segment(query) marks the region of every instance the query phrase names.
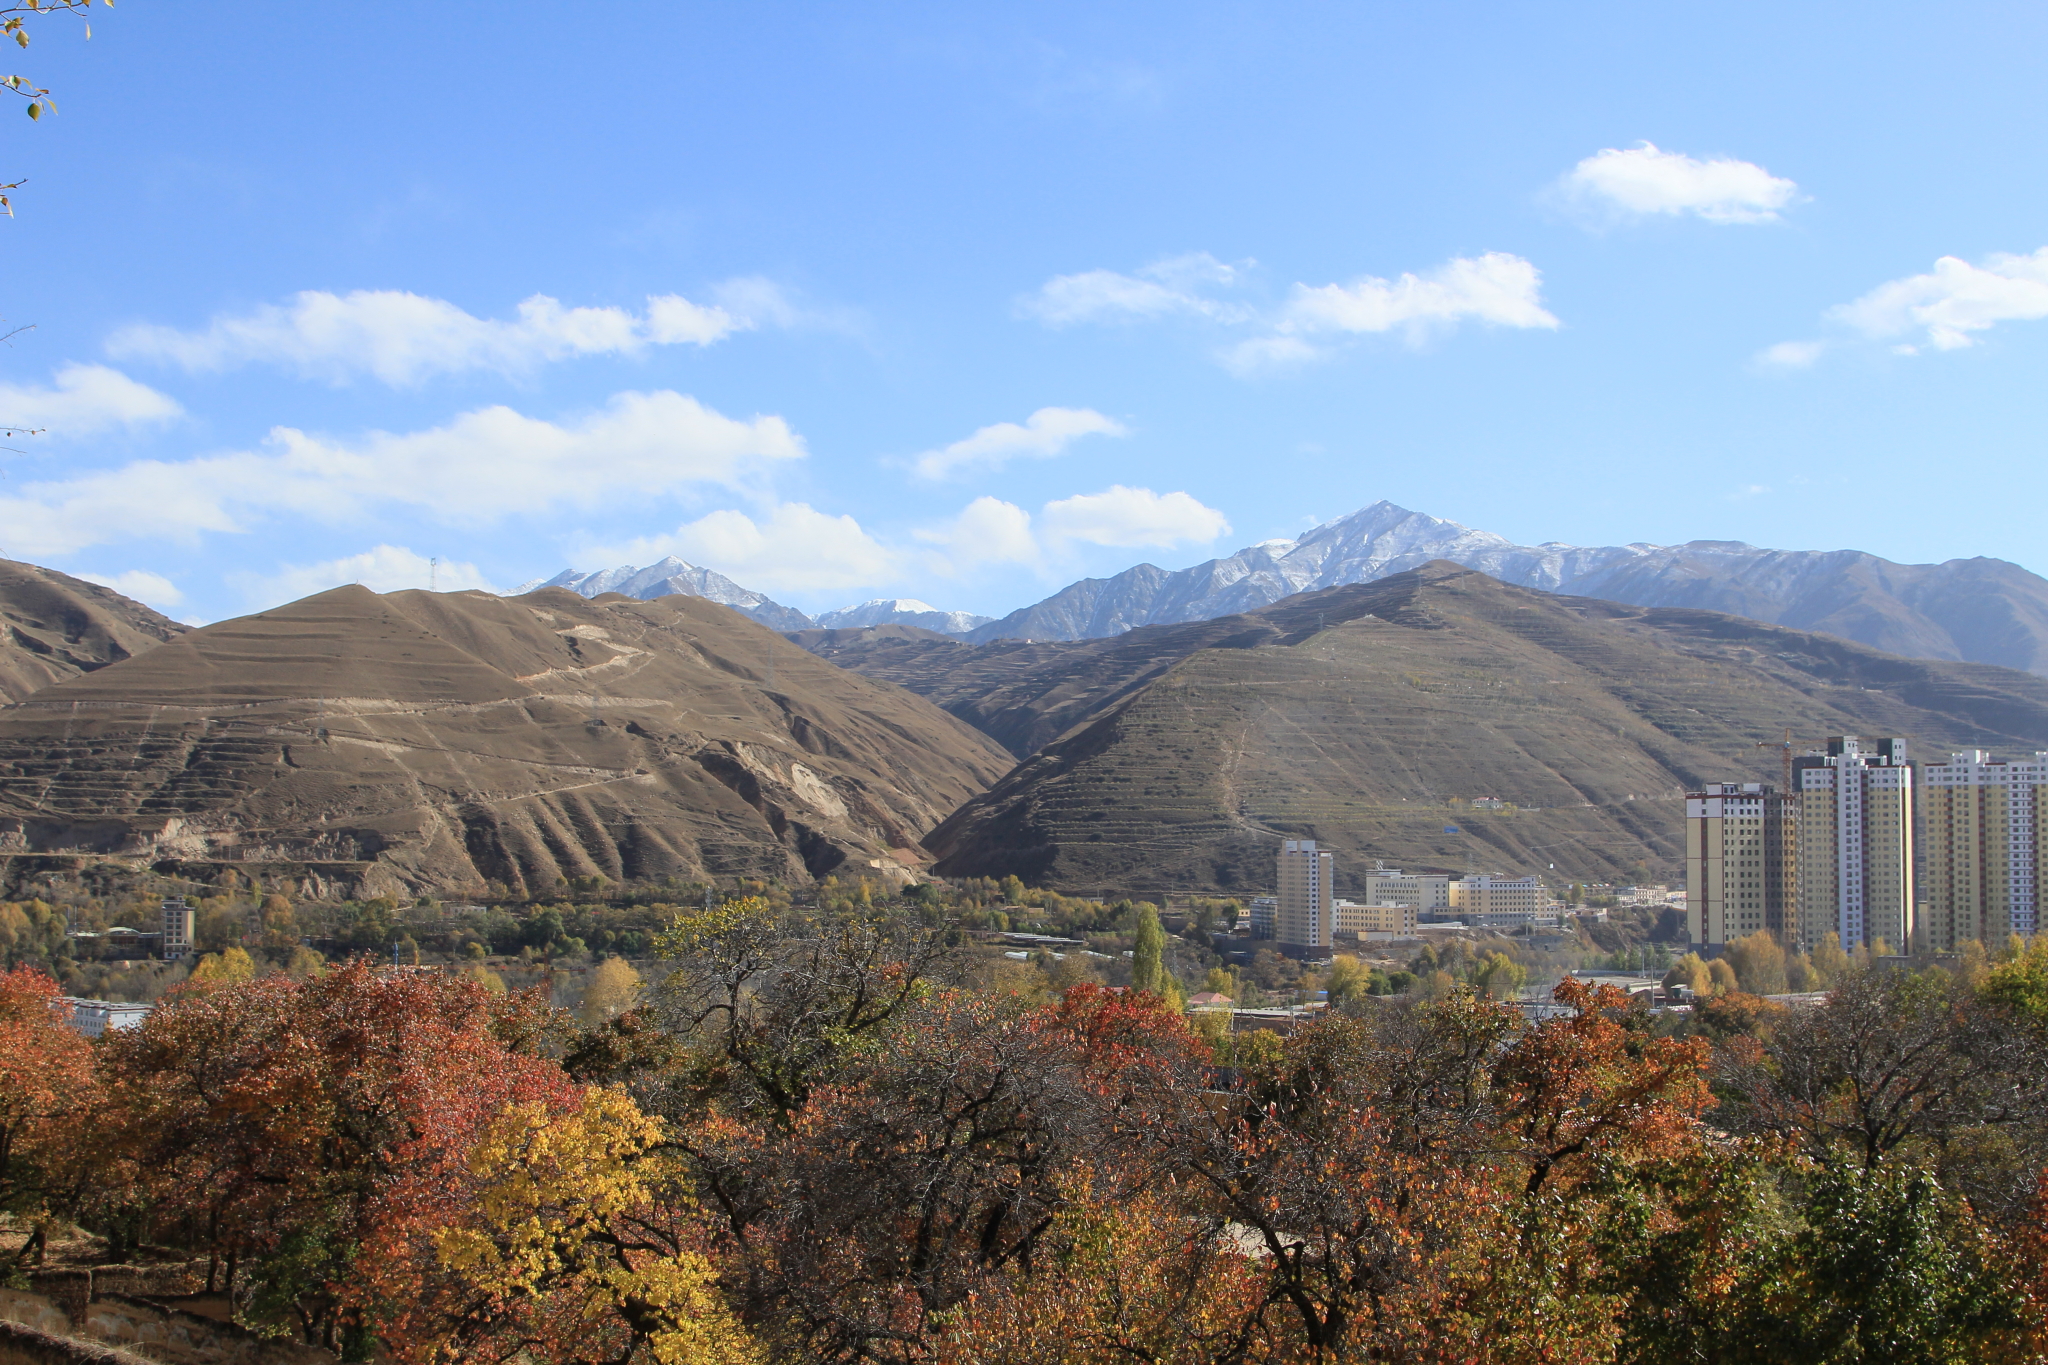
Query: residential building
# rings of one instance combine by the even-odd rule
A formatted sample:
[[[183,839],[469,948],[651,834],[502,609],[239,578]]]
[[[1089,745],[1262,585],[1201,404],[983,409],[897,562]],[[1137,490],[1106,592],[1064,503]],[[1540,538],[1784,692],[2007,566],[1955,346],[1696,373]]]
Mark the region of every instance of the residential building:
[[[1718,946],[1763,929],[1785,941],[1797,914],[1797,805],[1789,795],[1764,784],[1707,784],[1685,797],[1686,919],[1690,941],[1696,946]]]
[[[1986,945],[2001,945],[2013,934],[2030,937],[2043,925],[2044,887],[2038,868],[2039,852],[2048,842],[2048,751],[2013,760],[1994,759],[1984,750],[1954,752],[1946,763],[1924,765],[1918,772],[1916,840],[1920,928],[1925,946],[1946,953],[1972,938]]]
[[[164,961],[176,961],[190,955],[194,948],[195,912],[183,899],[165,899],[161,907],[161,950]]]
[[[1541,881],[1537,877],[1511,878],[1494,875],[1476,875],[1449,882],[1448,888],[1448,909],[1466,923],[1495,925],[1531,922],[1539,907],[1548,899]]]
[[[1340,935],[1368,935],[1389,937],[1414,934],[1420,919],[1417,908],[1411,903],[1358,904],[1343,898],[1333,901],[1332,919],[1333,933]]]
[[[1292,957],[1316,957],[1328,954],[1333,926],[1333,856],[1327,851],[1319,850],[1314,840],[1284,840],[1278,863],[1277,940],[1283,953]]]
[[[1915,782],[1904,739],[1878,739],[1868,748],[1855,736],[1828,739],[1825,751],[1793,759],[1793,781],[1797,799],[1797,941],[1809,948],[1833,931],[1847,950],[1881,940],[1896,953],[1910,950],[1915,933],[1914,866]]]
[[[1413,907],[1418,917],[1444,915],[1450,911],[1449,877],[1440,875],[1406,874],[1398,870],[1378,866],[1364,874],[1362,903],[1371,906],[1398,904]]]
[[[1278,925],[1279,901],[1277,897],[1254,897],[1249,904],[1249,919],[1250,937],[1255,940],[1272,940],[1277,937]]]
[[[110,1030],[137,1027],[154,1007],[145,1003],[122,1002],[73,997],[61,997],[57,1003],[69,1010],[69,1022],[80,1033],[89,1038],[98,1038]]]

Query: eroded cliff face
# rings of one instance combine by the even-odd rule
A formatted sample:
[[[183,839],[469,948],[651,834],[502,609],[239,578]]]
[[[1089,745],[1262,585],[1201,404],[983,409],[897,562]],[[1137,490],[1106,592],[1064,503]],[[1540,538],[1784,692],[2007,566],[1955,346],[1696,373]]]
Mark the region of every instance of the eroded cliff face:
[[[899,882],[930,861],[919,837],[1009,767],[1009,756],[984,736],[906,691],[837,669],[722,606],[694,597],[585,599],[555,588],[508,600],[481,593],[380,595],[352,586],[190,633],[145,655],[45,689],[0,712],[0,852],[294,865],[354,893],[550,891],[559,877],[766,876],[799,881],[836,872]]]

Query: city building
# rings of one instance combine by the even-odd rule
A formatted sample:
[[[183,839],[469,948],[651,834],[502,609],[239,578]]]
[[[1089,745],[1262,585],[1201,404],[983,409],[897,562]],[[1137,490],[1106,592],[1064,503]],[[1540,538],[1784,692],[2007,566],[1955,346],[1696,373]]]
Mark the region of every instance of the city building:
[[[1412,903],[1360,904],[1344,899],[1333,901],[1332,918],[1333,933],[1346,936],[1413,936],[1420,920],[1418,910]]]
[[[1785,942],[1797,914],[1797,805],[1787,794],[1760,783],[1706,785],[1685,797],[1686,919],[1690,941],[1697,946],[1718,946],[1760,930],[1768,930]]]
[[[161,906],[161,950],[164,961],[177,961],[191,954],[194,946],[195,913],[184,899],[165,899]]]
[[[1991,946],[2001,945],[2013,934],[2032,937],[2043,925],[2043,885],[2036,865],[2048,819],[2048,751],[2013,760],[1994,759],[1984,750],[1953,753],[1947,763],[1925,765],[1919,770],[1915,801],[1918,817],[1916,840],[1919,926],[1925,947],[1947,953],[1969,939]]]
[[[1830,932],[1838,933],[1845,950],[1881,940],[1895,953],[1911,949],[1915,930],[1914,869],[1915,782],[1904,739],[1879,739],[1867,750],[1856,736],[1830,737],[1825,752],[1794,758],[1792,768],[1797,802],[1797,941],[1810,948]],[[1688,900],[1688,917],[1698,916]]]
[[[1278,925],[1279,901],[1277,897],[1254,897],[1250,902],[1248,910],[1250,937],[1255,940],[1272,940],[1277,937]]]
[[[1364,874],[1362,903],[1371,906],[1398,904],[1413,907],[1418,917],[1446,915],[1450,910],[1449,877],[1441,875],[1412,875],[1380,865]]]
[[[88,1038],[98,1038],[110,1030],[137,1027],[153,1008],[145,1003],[123,1002],[74,997],[61,997],[58,1003],[69,1009],[69,1021],[74,1029]]]
[[[1291,957],[1316,957],[1328,954],[1333,926],[1333,858],[1330,852],[1319,850],[1314,840],[1285,840],[1278,859],[1277,940],[1283,953]]]
[[[1540,880],[1535,877],[1511,878],[1493,875],[1476,875],[1448,882],[1448,911],[1469,924],[1495,926],[1529,923],[1548,898]]]

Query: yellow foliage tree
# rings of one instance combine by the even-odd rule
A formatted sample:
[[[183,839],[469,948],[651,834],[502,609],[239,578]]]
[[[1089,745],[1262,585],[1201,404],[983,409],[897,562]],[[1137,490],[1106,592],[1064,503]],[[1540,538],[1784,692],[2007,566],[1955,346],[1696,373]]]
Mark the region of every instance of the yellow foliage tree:
[[[632,1008],[637,1003],[642,986],[642,977],[623,958],[611,957],[598,964],[590,974],[578,1013],[583,1023],[593,1026],[600,1025]]]
[[[428,1233],[442,1276],[391,1340],[408,1359],[422,1361],[513,1348],[534,1360],[625,1359],[642,1349],[662,1365],[736,1365],[761,1360],[763,1354],[716,1289],[714,1266],[697,1242],[691,1204],[675,1192],[661,1122],[644,1114],[622,1090],[593,1088],[583,1092],[580,1106],[564,1113],[538,1101],[512,1106],[495,1120],[469,1153],[470,1215],[456,1226],[434,1228]]]
[[[221,952],[205,954],[194,967],[190,979],[194,982],[217,986],[238,984],[252,980],[256,973],[255,964],[249,954],[240,947],[229,947]]]

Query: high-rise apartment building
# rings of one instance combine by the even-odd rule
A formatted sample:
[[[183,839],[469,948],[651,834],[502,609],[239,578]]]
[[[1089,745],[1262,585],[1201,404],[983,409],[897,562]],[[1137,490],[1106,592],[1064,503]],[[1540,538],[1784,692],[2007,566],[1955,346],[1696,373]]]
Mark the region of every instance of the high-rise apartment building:
[[[1947,763],[1922,767],[1917,795],[1920,928],[1927,947],[1947,953],[1971,938],[1990,946],[2002,945],[2011,934],[2032,936],[2043,926],[2044,891],[2037,860],[2048,840],[2048,751],[2015,760],[1997,760],[1982,750],[1953,753]]]
[[[1688,934],[1693,945],[1720,945],[1761,930],[1768,930],[1788,942],[1797,917],[1797,808],[1791,797],[1766,785],[1754,784],[1708,784],[1686,796],[1685,841]]]
[[[182,898],[171,898],[161,902],[161,934],[160,949],[163,960],[176,961],[190,955],[193,951],[196,913]]]
[[[1332,854],[1318,849],[1314,840],[1284,840],[1278,866],[1278,940],[1284,953],[1294,957],[1316,957],[1327,953],[1330,948],[1333,925],[1334,876]]]
[[[1915,926],[1914,868],[1915,782],[1903,739],[1879,739],[1867,750],[1857,737],[1830,738],[1823,753],[1794,758],[1792,767],[1797,800],[1797,941],[1810,948],[1830,932],[1838,933],[1845,949],[1881,940],[1894,952],[1908,952],[1913,947]]]

